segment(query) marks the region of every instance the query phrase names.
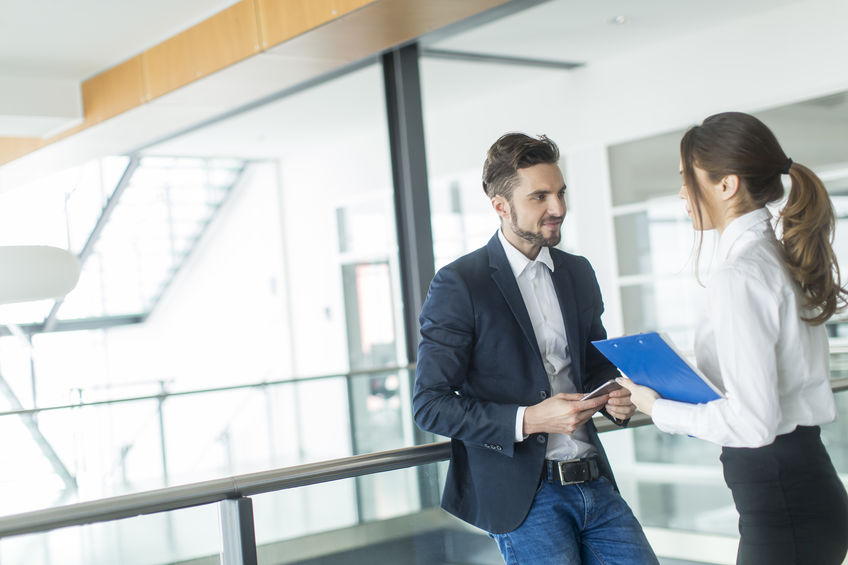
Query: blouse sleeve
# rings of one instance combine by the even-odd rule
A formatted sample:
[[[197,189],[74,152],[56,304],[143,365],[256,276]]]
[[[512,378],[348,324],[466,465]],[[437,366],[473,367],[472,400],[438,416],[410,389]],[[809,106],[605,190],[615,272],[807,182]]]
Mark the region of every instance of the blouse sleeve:
[[[780,322],[780,299],[752,274],[733,267],[717,271],[709,287],[710,306],[720,372],[726,391],[726,398],[696,405],[660,399],[654,405],[652,418],[657,427],[666,432],[687,434],[725,446],[736,447],[758,447],[771,443],[774,439],[781,415],[778,395],[776,346],[779,340]]]

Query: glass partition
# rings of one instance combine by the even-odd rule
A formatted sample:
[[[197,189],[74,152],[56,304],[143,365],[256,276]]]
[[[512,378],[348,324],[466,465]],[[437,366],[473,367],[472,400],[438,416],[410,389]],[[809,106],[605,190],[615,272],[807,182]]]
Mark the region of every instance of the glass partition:
[[[234,387],[204,392],[167,392],[167,386],[151,396],[107,404],[69,404],[35,414],[41,439],[55,450],[52,460],[32,441],[24,415],[13,413],[0,414],[0,425],[13,449],[4,452],[9,470],[0,480],[0,487],[7,493],[4,514],[247,473],[411,446],[407,395],[400,385],[411,378],[406,368]],[[382,476],[357,478],[358,511],[368,516],[378,516],[384,507],[403,500],[417,503],[417,491],[406,484],[381,484]],[[27,486],[37,479],[40,487],[34,491]],[[383,492],[397,492],[396,497],[386,498]]]
[[[289,94],[124,157],[105,158],[3,197],[0,244],[53,244],[80,253],[93,232],[97,235],[79,285],[54,317],[53,302],[0,309],[0,324],[31,324],[0,336],[0,384],[6,385],[0,398],[1,423],[31,474],[6,474],[0,481],[0,491],[13,499],[16,492],[36,491],[40,494],[3,507],[10,512],[271,468],[412,445],[408,371],[384,370],[405,362],[393,194],[381,66],[368,63],[302,92]],[[383,505],[370,478],[360,480],[360,507],[374,513]],[[24,237],[32,231],[16,222],[13,212],[42,219],[37,241]],[[188,395],[181,392],[290,380],[299,382]],[[65,322],[64,313],[74,317],[72,331],[41,332],[44,321]],[[137,319],[104,325],[103,316],[138,313]],[[70,406],[35,414],[18,414],[19,409]],[[99,406],[90,404],[136,397],[147,399]]]
[[[443,486],[445,461],[391,471],[369,472],[359,477],[308,485],[252,496],[259,564],[311,564],[424,563],[435,565],[454,563],[496,564],[502,562],[495,543],[481,531],[459,521],[440,509],[422,504],[417,495],[421,479]],[[662,565],[677,563],[728,563],[735,558],[737,515],[717,461],[718,448],[696,439],[661,434],[659,442],[645,434],[653,429],[648,426],[602,433],[622,493],[638,514]],[[8,537],[0,540],[0,554],[8,565],[40,565],[117,562],[135,564],[180,563],[202,565],[219,563],[221,538],[215,503],[201,507],[119,520],[88,526],[62,528],[49,533]],[[823,426],[823,438],[840,473],[844,474],[848,442],[839,423]],[[637,435],[637,468],[628,467],[622,446],[631,445],[630,436]],[[837,393],[840,419],[848,418],[848,391]],[[686,544],[668,544],[668,531],[688,535]],[[363,480],[373,488],[368,492],[362,489]],[[363,504],[363,492],[370,502]]]
[[[217,557],[221,547],[221,533],[216,505],[206,505],[197,507],[81,526],[67,527],[44,533],[8,537],[0,539],[0,554],[4,565],[104,565],[112,564],[133,565],[150,565],[171,564],[185,561],[201,556],[214,555],[218,564]]]

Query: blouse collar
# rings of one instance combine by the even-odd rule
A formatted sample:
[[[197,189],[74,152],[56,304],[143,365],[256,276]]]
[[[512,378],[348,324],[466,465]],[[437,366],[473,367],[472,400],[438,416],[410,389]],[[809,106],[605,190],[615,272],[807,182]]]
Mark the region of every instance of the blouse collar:
[[[720,261],[723,262],[727,260],[734,245],[746,232],[752,231],[763,223],[765,223],[771,228],[770,222],[771,214],[767,208],[763,207],[747,213],[732,220],[725,228],[719,239],[718,256]]]

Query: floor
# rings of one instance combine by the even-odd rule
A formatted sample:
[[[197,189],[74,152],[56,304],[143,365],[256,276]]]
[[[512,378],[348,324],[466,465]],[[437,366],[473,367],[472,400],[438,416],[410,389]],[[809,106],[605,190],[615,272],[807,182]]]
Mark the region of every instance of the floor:
[[[496,546],[493,541],[479,534],[451,529],[442,529],[361,548],[298,562],[292,565],[498,565],[503,563]],[[670,559],[660,559],[660,565],[704,565],[695,562]]]

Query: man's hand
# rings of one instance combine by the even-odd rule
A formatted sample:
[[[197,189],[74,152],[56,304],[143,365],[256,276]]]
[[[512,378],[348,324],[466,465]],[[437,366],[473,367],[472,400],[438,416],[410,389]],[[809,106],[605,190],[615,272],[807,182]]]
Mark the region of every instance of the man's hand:
[[[599,410],[607,403],[609,395],[604,395],[589,400],[581,401],[582,393],[560,393],[526,409],[524,413],[523,433],[527,435],[538,433],[556,433],[571,434],[580,426],[584,424]]]
[[[655,391],[648,387],[638,385],[628,378],[621,376],[615,380],[631,393],[631,401],[639,411],[651,416],[652,410],[655,401],[662,397]]]
[[[636,408],[631,399],[631,392],[625,388],[620,388],[609,393],[609,397],[605,407],[607,413],[614,418],[622,422],[632,417],[636,410]]]

